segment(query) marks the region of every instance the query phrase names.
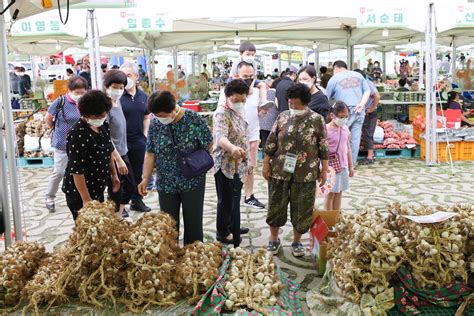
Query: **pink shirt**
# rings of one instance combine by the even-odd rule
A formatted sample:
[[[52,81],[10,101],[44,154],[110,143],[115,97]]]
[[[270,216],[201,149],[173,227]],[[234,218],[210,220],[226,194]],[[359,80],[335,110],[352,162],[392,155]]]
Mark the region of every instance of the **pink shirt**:
[[[327,124],[327,136],[329,147],[329,154],[335,154],[339,143],[339,148],[337,154],[342,168],[348,168],[348,139],[350,134],[349,129],[345,126],[341,128],[334,128]],[[340,144],[339,141],[340,139]]]

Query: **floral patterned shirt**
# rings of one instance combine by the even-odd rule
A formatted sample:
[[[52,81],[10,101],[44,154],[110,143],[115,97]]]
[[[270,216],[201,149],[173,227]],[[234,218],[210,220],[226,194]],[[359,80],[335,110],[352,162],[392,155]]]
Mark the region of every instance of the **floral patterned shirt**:
[[[156,181],[157,191],[170,194],[189,192],[197,188],[205,178],[206,174],[190,179],[184,177],[177,162],[177,152],[170,134],[169,128],[171,128],[175,142],[179,150],[183,152],[193,151],[199,147],[207,149],[212,142],[212,135],[205,120],[193,111],[185,110],[185,114],[176,124],[164,125],[154,116],[151,121],[148,134],[146,151],[155,154],[155,163],[157,171],[157,176]]]
[[[317,180],[319,176],[319,170],[320,160],[328,160],[328,144],[326,134],[326,128],[324,120],[322,116],[307,109],[306,113],[300,116],[291,116],[289,111],[282,112],[278,117],[268,138],[265,150],[265,154],[270,156],[271,178],[279,180],[290,181],[292,177],[294,182],[312,182]],[[293,174],[284,171],[285,155],[289,153],[297,155],[297,163]]]
[[[221,170],[226,177],[230,179],[233,179],[235,172],[235,163],[233,159],[223,148],[218,145],[219,142],[222,137],[226,137],[230,143],[243,149],[249,154],[248,150],[247,127],[248,125],[243,115],[237,113],[224,105],[220,105],[217,109],[213,116],[213,131],[214,145],[212,155],[214,159],[214,174]],[[246,176],[248,166],[247,161],[239,161],[238,168],[239,178],[244,180]]]

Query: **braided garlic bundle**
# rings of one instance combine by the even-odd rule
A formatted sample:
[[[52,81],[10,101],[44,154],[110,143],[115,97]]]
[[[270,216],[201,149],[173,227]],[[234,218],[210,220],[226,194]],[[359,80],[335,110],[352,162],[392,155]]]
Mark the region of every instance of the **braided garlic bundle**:
[[[265,249],[260,249],[254,254],[240,248],[230,250],[232,260],[228,270],[228,279],[225,285],[227,297],[225,304],[226,310],[236,310],[240,308],[247,308],[264,313],[267,306],[273,306],[278,302],[277,297],[284,286],[276,273],[275,265],[273,262],[273,256],[267,253]]]
[[[21,292],[27,283],[33,276],[36,272],[42,259],[45,257],[45,248],[37,242],[31,243],[19,241],[10,246],[4,253],[0,255],[0,308],[11,307],[19,304],[22,296]]]
[[[351,215],[347,214],[342,215],[340,222],[336,225],[337,237],[330,240],[328,247],[329,259],[332,263],[333,274],[337,284],[345,297],[356,303],[360,302],[362,294],[366,293],[375,296],[389,289],[389,280],[403,262],[406,255],[404,250],[401,246],[401,239],[397,233],[390,230],[386,219],[376,210],[372,208],[366,208],[363,212]]]
[[[177,255],[178,250],[176,224],[173,218],[167,214],[162,212],[160,213],[147,213],[133,225],[130,237],[123,245],[123,251],[126,256],[126,261],[127,269],[124,276],[126,285],[124,293],[126,298],[121,301],[133,312],[143,312],[151,305],[170,305],[175,304],[178,294],[177,292],[178,288],[174,280],[176,271]]]
[[[466,242],[465,230],[458,216],[442,222],[431,224],[419,224],[399,215],[429,215],[435,213],[436,209],[425,206],[420,207],[410,206],[401,207],[397,204],[392,206],[394,211],[397,215],[393,225],[398,228],[402,236],[403,247],[407,252],[407,260],[415,283],[418,288],[428,288],[435,289],[445,287],[452,283],[455,280],[462,280],[467,281],[467,275],[465,267],[465,258],[464,253]]]
[[[182,297],[191,297],[188,301],[191,305],[199,300],[201,294],[205,293],[212,284],[217,280],[223,260],[222,255],[222,245],[218,243],[208,243],[197,242],[185,246],[180,257],[176,272],[176,281],[179,286],[179,291]]]

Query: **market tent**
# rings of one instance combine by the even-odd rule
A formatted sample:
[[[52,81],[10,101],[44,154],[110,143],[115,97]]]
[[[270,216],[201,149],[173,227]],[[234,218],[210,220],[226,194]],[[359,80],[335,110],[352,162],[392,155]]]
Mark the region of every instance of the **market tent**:
[[[21,0],[13,3],[9,8],[10,16],[13,16],[16,9],[18,9],[17,19],[21,19],[24,18],[41,13],[48,9],[43,8],[42,4],[42,0],[35,0],[21,1]],[[84,2],[88,1],[74,0],[55,0],[51,1],[52,7],[51,9],[58,9],[58,2],[63,12],[64,19],[66,17],[67,5],[69,4],[70,6]],[[5,8],[12,0],[2,0]]]

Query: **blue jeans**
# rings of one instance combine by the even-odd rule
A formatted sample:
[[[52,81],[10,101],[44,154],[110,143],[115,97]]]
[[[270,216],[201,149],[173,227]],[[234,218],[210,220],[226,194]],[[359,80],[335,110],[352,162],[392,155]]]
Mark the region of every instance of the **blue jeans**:
[[[365,119],[365,111],[359,113],[355,113],[353,108],[350,109],[351,114],[347,124],[351,134],[350,143],[351,147],[352,157],[353,166],[355,166],[357,161],[361,139],[362,131],[363,124]]]

